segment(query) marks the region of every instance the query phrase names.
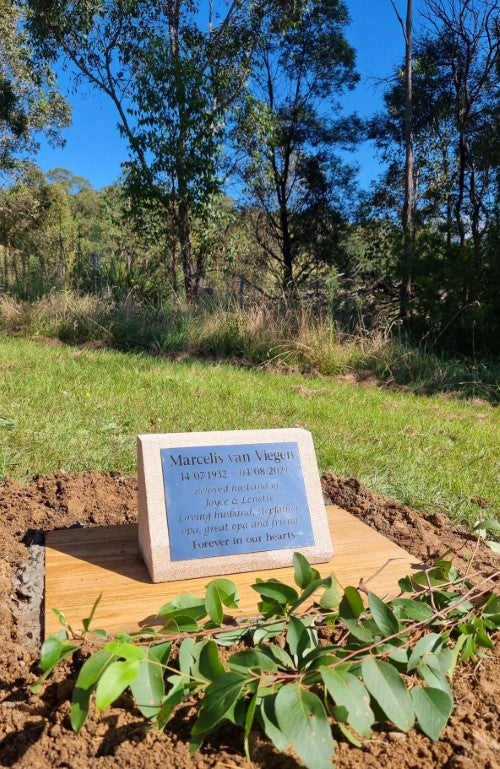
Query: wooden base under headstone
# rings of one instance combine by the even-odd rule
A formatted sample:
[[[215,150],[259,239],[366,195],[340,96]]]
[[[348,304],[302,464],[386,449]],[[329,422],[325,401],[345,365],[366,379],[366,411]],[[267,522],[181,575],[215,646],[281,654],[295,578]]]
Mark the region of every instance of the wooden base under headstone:
[[[139,550],[136,524],[119,526],[64,530],[49,532],[46,537],[45,614],[45,635],[58,631],[61,626],[51,609],[56,608],[64,612],[70,624],[76,629],[81,629],[81,620],[88,615],[97,596],[103,594],[92,626],[114,633],[120,630],[133,631],[154,624],[155,610],[172,598],[186,591],[203,596],[203,588],[212,578],[205,577],[166,583],[152,583]],[[361,579],[380,596],[397,594],[397,580],[419,567],[416,558],[341,508],[333,506],[326,508],[335,552],[333,559],[328,563],[315,565],[323,577],[334,573],[342,586],[358,585]],[[293,585],[293,567],[226,575],[236,583],[240,592],[240,612],[230,611],[232,615],[244,617],[256,614],[259,597],[251,587],[256,577],[274,577]]]

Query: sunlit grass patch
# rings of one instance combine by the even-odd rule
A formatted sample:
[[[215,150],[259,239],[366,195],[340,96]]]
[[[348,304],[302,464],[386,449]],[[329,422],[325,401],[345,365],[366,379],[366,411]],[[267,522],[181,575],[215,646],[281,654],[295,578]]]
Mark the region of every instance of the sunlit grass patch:
[[[351,336],[339,330],[328,315],[316,315],[307,308],[274,307],[256,303],[245,306],[203,305],[196,309],[178,306],[157,308],[138,301],[131,296],[118,303],[106,298],[68,294],[47,296],[34,303],[20,302],[8,296],[0,296],[0,331],[26,337],[52,337],[71,344],[92,343],[127,351],[144,351],[156,354],[185,354],[199,358],[224,359],[249,365],[330,376],[350,374],[366,380],[368,374],[390,387],[406,387],[417,393],[444,392],[469,398],[480,397],[496,403],[499,398],[500,367],[497,361],[478,361],[446,355],[424,345],[414,345],[384,328]]]
[[[6,337],[0,340],[0,474],[27,480],[35,473],[58,470],[79,471],[90,468],[136,472],[136,437],[139,433],[305,426],[313,434],[321,470],[329,469],[340,475],[356,477],[371,488],[420,509],[445,511],[454,518],[475,521],[483,511],[490,515],[500,506],[497,486],[499,443],[497,410],[488,405],[438,396],[422,396],[325,377],[320,378],[251,369],[190,359],[181,363],[144,355],[50,345]],[[486,512],[471,501],[479,497],[488,501]]]

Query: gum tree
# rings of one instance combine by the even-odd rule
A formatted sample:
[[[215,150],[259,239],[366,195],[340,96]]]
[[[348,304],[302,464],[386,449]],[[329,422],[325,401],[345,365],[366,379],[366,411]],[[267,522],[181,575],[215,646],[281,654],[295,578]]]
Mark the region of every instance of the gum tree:
[[[259,39],[249,91],[241,105],[239,122],[235,132],[235,143],[239,151],[239,173],[245,185],[249,206],[254,213],[255,235],[264,261],[279,281],[282,295],[289,300],[295,296],[299,287],[326,261],[331,261],[342,230],[343,219],[342,198],[348,191],[352,176],[349,170],[334,153],[336,148],[352,145],[359,136],[360,124],[356,118],[340,118],[338,99],[344,90],[353,88],[358,78],[354,70],[355,52],[344,37],[349,18],[345,4],[336,0],[315,0],[309,4],[296,7],[294,16],[285,20],[279,12],[266,15],[264,35]]]
[[[195,252],[192,234],[194,221],[209,217],[214,195],[221,189],[220,160],[228,110],[247,77],[254,47],[261,27],[264,2],[221,2],[215,7],[212,0],[203,3],[192,0],[86,0],[82,2],[30,0],[32,30],[43,52],[60,52],[71,65],[78,79],[84,79],[107,95],[116,107],[120,131],[128,142],[129,160],[125,167],[129,192],[133,201],[158,206],[163,210],[167,229],[173,224],[174,235],[180,245],[185,294],[189,302],[197,302],[206,268],[206,253],[201,249]]]
[[[61,143],[60,131],[71,122],[69,106],[57,89],[54,75],[45,60],[35,57],[31,42],[25,27],[25,8],[23,3],[12,0],[0,0],[0,172],[6,172],[19,164],[23,156],[33,154],[39,147],[38,140],[40,134],[45,133],[52,143]]]

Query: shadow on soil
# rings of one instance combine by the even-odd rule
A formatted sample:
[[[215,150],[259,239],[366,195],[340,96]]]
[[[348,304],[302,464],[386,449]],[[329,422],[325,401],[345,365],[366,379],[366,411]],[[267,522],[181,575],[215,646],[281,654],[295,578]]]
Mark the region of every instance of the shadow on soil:
[[[6,736],[0,743],[0,765],[7,767],[14,766],[18,760],[22,758],[28,749],[38,741],[45,729],[46,723],[45,719],[27,722],[23,728]]]

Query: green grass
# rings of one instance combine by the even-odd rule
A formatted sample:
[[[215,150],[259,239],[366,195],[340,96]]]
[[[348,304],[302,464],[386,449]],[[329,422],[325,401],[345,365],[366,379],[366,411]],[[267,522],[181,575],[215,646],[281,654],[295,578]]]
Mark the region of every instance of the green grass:
[[[371,488],[420,509],[444,511],[456,519],[476,520],[482,511],[470,499],[478,495],[489,501],[488,516],[499,508],[496,459],[500,454],[497,411],[489,405],[439,396],[422,396],[375,387],[365,387],[339,380],[261,371],[198,361],[174,362],[143,355],[42,344],[28,340],[0,337],[0,474],[27,481],[34,473],[48,473],[62,468],[74,472],[92,468],[108,471],[115,468],[127,474],[136,472],[136,437],[139,433],[304,426],[313,433],[320,469],[357,478]]]
[[[480,397],[496,403],[500,398],[500,362],[496,359],[479,361],[446,355],[424,345],[409,344],[399,336],[382,329],[351,336],[340,332],[328,315],[316,315],[306,307],[292,308],[254,303],[242,308],[238,306],[202,305],[196,309],[177,306],[158,309],[131,296],[118,303],[94,295],[49,294],[35,302],[21,302],[8,295],[0,295],[0,332],[31,338],[55,338],[69,344],[98,343],[124,351],[186,354],[203,359],[211,358],[242,361],[246,364],[306,372],[314,371],[327,376],[354,371],[360,378],[370,374],[393,386],[403,386],[418,394],[445,392],[468,398]]]

